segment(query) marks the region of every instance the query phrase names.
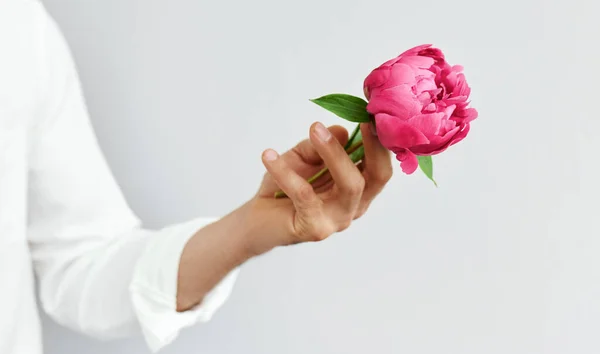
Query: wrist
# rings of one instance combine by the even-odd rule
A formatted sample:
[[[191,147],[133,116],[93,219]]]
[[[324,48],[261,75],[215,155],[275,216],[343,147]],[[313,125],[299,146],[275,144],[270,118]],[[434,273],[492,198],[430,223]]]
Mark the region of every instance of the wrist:
[[[216,222],[206,226],[198,231],[188,242],[184,248],[180,261],[178,278],[177,301],[177,311],[184,311],[191,308],[201,302],[206,293],[216,285],[226,274],[252,257],[265,253],[278,246],[290,244],[289,232],[285,232],[286,227],[280,211],[276,210],[272,205],[267,205],[259,198],[254,198]]]
[[[213,223],[207,225],[197,231],[189,240],[184,247],[180,258],[177,287],[177,312],[186,311],[201,303],[205,295],[219,283],[228,273],[248,260],[252,256],[247,237],[247,207],[240,207]]]
[[[237,210],[243,217],[243,232],[242,232],[245,244],[245,249],[249,258],[263,254],[279,246],[289,245],[291,238],[286,226],[282,221],[287,219],[282,217],[281,211],[271,205],[260,198],[253,198]]]

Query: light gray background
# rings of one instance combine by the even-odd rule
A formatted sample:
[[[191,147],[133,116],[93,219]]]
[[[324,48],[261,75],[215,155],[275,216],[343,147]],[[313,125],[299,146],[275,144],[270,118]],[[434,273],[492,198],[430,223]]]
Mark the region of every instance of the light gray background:
[[[471,137],[434,160],[439,189],[435,189],[422,175],[404,176],[399,172],[368,214],[349,230],[323,243],[280,249],[245,265],[231,299],[210,323],[187,330],[164,353],[259,354],[362,354],[366,353],[461,354],[600,353],[600,258],[598,142],[599,48],[595,1],[508,0],[504,1],[448,0],[411,1],[385,0],[219,1],[193,0],[45,0],[46,5],[62,27],[77,59],[97,134],[110,163],[131,204],[151,228],[201,215],[223,215],[254,194],[263,172],[259,154],[268,147],[284,150],[306,136],[309,125],[317,119],[331,125],[342,121],[306,101],[310,98],[337,91],[360,95],[362,80],[372,68],[411,46],[430,42],[444,49],[450,62],[464,64],[480,117],[473,125]],[[140,338],[104,344],[78,336],[45,320],[45,345],[48,354],[148,353]]]

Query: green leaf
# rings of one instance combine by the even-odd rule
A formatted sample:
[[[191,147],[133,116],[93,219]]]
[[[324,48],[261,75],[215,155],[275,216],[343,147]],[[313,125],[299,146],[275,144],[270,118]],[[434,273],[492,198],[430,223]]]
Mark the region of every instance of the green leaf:
[[[357,142],[362,140],[362,134],[360,128],[360,124],[358,124],[350,136],[348,141],[344,147],[345,151],[346,150],[351,146]]]
[[[331,94],[322,97],[309,100],[312,102],[333,113],[342,118],[352,122],[368,122],[372,119],[366,108],[368,103],[361,98],[345,94]]]
[[[437,184],[433,177],[433,166],[432,157],[430,156],[417,156],[418,158],[419,165],[421,169],[424,173],[435,185],[437,188]]]

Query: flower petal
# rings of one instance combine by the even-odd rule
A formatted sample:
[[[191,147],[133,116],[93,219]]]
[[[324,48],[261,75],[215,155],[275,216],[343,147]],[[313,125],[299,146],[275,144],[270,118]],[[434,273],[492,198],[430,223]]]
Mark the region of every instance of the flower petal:
[[[468,124],[472,121],[476,119],[478,116],[478,111],[474,108],[469,108],[465,110],[466,114],[466,115],[464,118],[463,124]]]
[[[394,151],[398,149],[405,149],[420,145],[429,144],[430,140],[421,132],[413,126],[402,120],[385,113],[380,113],[375,116],[377,134],[381,143],[389,150]]]
[[[414,95],[410,86],[408,85],[401,85],[388,89],[384,90],[375,95],[371,92],[371,97],[367,107],[367,111],[372,114],[385,113],[406,121],[415,115],[420,114],[422,107],[421,103]]]
[[[422,154],[435,155],[440,153],[444,151],[449,147],[463,140],[468,134],[470,130],[470,124],[466,124],[461,127],[457,127],[447,134],[440,140],[432,140],[431,144],[427,147],[415,147],[410,149],[416,153],[422,150],[427,151],[428,149],[428,152]],[[437,147],[434,150],[433,147]]]
[[[452,116],[455,111],[457,107],[456,105],[447,105],[443,112],[447,118],[453,117]]]
[[[463,140],[468,134],[470,130],[470,124],[467,124],[463,129],[455,135],[448,145],[448,147],[453,145]]]
[[[430,69],[438,74],[443,76],[445,72],[450,72],[451,68],[449,64],[442,59],[439,59],[435,61],[435,63]]]
[[[430,48],[425,48],[419,51],[418,55],[421,56],[425,56],[433,58],[436,62],[437,63],[441,63],[445,62],[445,57],[443,53],[440,49],[432,47],[428,47]]]
[[[460,73],[457,76],[455,86],[453,90],[453,95],[456,96],[464,96],[468,97],[470,94],[470,88],[467,83],[464,74]]]
[[[390,71],[391,71],[390,67],[380,67],[375,69],[366,77],[363,85],[365,94],[368,100],[373,93],[374,89],[382,86],[386,83],[390,76]]]
[[[448,98],[444,99],[445,103],[448,105],[459,105],[462,103],[466,103],[468,99],[468,97],[466,96],[455,96]]]
[[[459,80],[458,76],[459,74],[458,72],[450,71],[446,76],[444,81],[446,88],[447,86],[448,91],[452,92],[456,86]]]
[[[460,124],[465,125],[476,119],[478,117],[478,113],[476,109],[472,108],[466,108],[455,112],[451,119],[456,121]]]
[[[418,167],[418,159],[416,155],[409,150],[404,149],[396,152],[396,160],[400,161],[400,165],[402,170],[405,174],[409,175],[415,172]]]
[[[426,91],[432,91],[437,90],[437,85],[436,85],[434,80],[430,79],[422,79],[416,83],[416,88],[417,94],[419,94]]]
[[[415,71],[417,79],[417,80],[428,79],[429,79],[435,82],[436,74],[436,73],[428,69],[420,68],[416,68]]]
[[[455,121],[451,119],[447,119],[449,120],[445,120],[443,124],[443,128],[442,130],[444,134],[444,135],[449,131],[450,131],[455,128],[456,128],[457,124],[456,121]]]
[[[405,56],[401,58],[400,58],[396,64],[401,63],[416,67],[417,68],[427,69],[431,67],[435,63],[434,59],[430,57],[420,56]]]
[[[401,56],[398,56],[385,62],[380,66],[382,67],[390,67],[400,60]]]
[[[458,126],[445,134],[444,136],[434,136],[429,139],[431,143],[412,147],[411,150],[415,153],[421,155],[434,155],[439,153],[443,151],[447,148],[449,143],[454,136],[460,131],[462,127]]]
[[[405,64],[397,63],[391,67],[391,70],[389,80],[386,82],[391,85],[387,88],[403,84],[414,85],[417,83],[416,74],[415,70],[411,67]]]
[[[408,120],[408,123],[416,129],[423,133],[428,139],[434,138],[439,133],[445,114],[444,112],[433,113],[423,114],[417,115],[412,118]]]
[[[435,103],[431,102],[432,98],[432,96],[431,92],[422,92],[417,98],[421,103],[423,107],[422,110],[423,113],[428,113],[435,112],[437,111]]]
[[[431,44],[422,44],[424,45],[420,45],[407,50],[399,55],[399,57],[407,56],[411,55],[415,56],[419,54],[418,53],[425,49],[429,48],[433,45]]]

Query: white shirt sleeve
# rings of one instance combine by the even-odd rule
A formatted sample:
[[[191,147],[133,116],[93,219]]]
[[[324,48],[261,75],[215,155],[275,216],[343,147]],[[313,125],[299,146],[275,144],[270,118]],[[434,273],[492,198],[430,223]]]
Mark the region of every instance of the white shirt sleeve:
[[[238,270],[232,271],[206,296],[201,304],[192,310],[181,313],[176,312],[176,294],[179,260],[185,244],[195,232],[215,219],[201,218],[155,231],[143,229],[126,202],[103,157],[90,123],[75,66],[65,41],[56,24],[40,3],[38,17],[39,31],[39,110],[32,124],[29,157],[29,218],[28,235],[33,263],[39,280],[40,297],[43,308],[58,323],[96,337],[106,339],[127,336],[141,331],[152,351],[157,351],[175,338],[181,329],[198,322],[207,321],[224,302],[231,292]]]

